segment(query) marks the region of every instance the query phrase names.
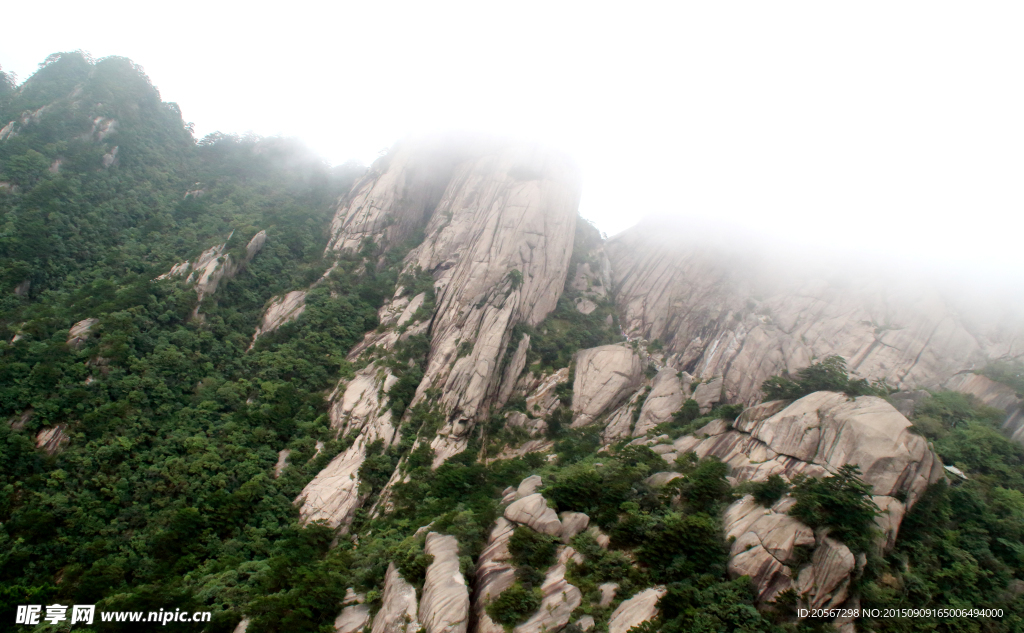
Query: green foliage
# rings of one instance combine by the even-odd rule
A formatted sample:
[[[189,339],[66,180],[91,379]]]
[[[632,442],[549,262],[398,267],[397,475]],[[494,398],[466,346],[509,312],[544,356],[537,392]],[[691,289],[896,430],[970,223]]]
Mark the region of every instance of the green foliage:
[[[768,477],[766,481],[762,482],[748,482],[745,487],[745,491],[752,495],[759,504],[767,508],[773,505],[789,491],[790,485],[779,474],[773,474]]]
[[[507,627],[512,627],[526,620],[540,607],[542,595],[539,588],[529,588],[520,582],[516,582],[506,589],[492,602],[486,608],[487,614],[496,622]]]
[[[814,529],[830,528],[830,536],[844,542],[854,551],[868,551],[876,531],[874,519],[880,512],[871,497],[871,487],[859,478],[859,466],[848,464],[841,467],[838,473],[822,478],[799,476],[794,479],[792,495],[797,500],[788,513]]]
[[[531,343],[527,363],[536,367],[537,373],[553,371],[569,365],[576,351],[583,349],[619,342],[622,338],[618,331],[616,310],[611,300],[597,301],[598,307],[589,315],[582,314],[575,308],[575,300],[581,293],[572,286],[577,266],[588,261],[594,249],[601,244],[600,234],[592,224],[578,216],[574,246],[565,286],[554,311],[537,327],[524,330],[531,334]],[[606,321],[610,316],[613,320],[610,326]],[[590,268],[596,269],[596,259]]]
[[[864,379],[850,380],[844,358],[840,356],[831,356],[798,371],[795,379],[787,376],[776,376],[769,378],[762,383],[761,390],[765,400],[793,400],[818,391],[826,391],[843,392],[853,396],[867,395],[886,396],[892,391],[884,381],[878,381],[870,384]]]
[[[1024,364],[1019,360],[1014,361],[999,361],[988,364],[985,368],[978,372],[992,380],[1003,384],[1014,390],[1019,397],[1024,397]]]

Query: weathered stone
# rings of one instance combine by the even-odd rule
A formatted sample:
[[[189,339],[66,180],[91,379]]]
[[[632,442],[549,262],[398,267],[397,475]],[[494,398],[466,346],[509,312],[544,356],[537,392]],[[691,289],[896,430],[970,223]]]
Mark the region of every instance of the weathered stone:
[[[584,513],[574,512],[562,512],[559,516],[561,521],[562,527],[560,535],[563,542],[567,543],[574,537],[588,527],[590,519],[588,515]]]
[[[619,587],[619,583],[609,582],[600,585],[598,589],[601,595],[599,606],[604,607],[609,607],[615,598]]]
[[[236,626],[233,630],[233,633],[247,633],[250,622],[250,618],[243,618]]]
[[[562,564],[557,564],[548,570],[544,582],[541,587],[542,599],[540,608],[527,620],[513,629],[513,633],[538,633],[559,631],[568,624],[571,613],[582,603],[582,595],[579,589],[567,582],[564,577],[567,568]]]
[[[426,633],[466,633],[468,624],[469,596],[465,580],[460,571],[458,544],[455,537],[431,532],[426,537],[425,553],[434,557],[433,562],[428,566],[418,615]]]
[[[305,311],[305,298],[308,292],[304,290],[292,291],[281,297],[274,298],[266,310],[259,326],[253,336],[253,345],[260,336],[274,331],[283,325],[298,318]]]
[[[517,494],[516,499],[522,499],[533,494],[542,486],[542,478],[537,475],[531,475],[523,480],[518,487],[516,492]]]
[[[98,319],[92,318],[87,318],[76,323],[70,328],[67,340],[67,345],[77,350],[83,346],[90,335],[93,327],[98,323]]]
[[[71,440],[66,434],[67,424],[59,424],[54,426],[44,428],[39,430],[36,437],[36,448],[44,450],[48,454],[52,456],[63,450],[64,446]]]
[[[724,382],[722,377],[716,377],[708,382],[698,385],[694,391],[693,397],[700,409],[701,413],[706,413],[712,409],[714,405],[721,401],[721,394]]]
[[[554,536],[558,536],[562,530],[562,526],[554,509],[550,508],[542,495],[535,493],[517,500],[507,507],[504,512],[504,517],[510,521],[527,525],[538,532]]]
[[[589,424],[639,387],[643,379],[643,367],[639,355],[626,345],[607,345],[578,351],[575,357],[576,364],[572,406],[574,416],[573,427]]]
[[[473,609],[477,620],[476,633],[503,633],[503,627],[492,620],[486,613],[486,607],[515,581],[515,571],[510,562],[511,555],[508,550],[508,543],[515,528],[514,524],[499,516],[490,534],[487,545],[481,553],[477,561],[475,589],[473,600]]]
[[[826,537],[814,552],[811,564],[801,570],[797,582],[798,594],[807,601],[809,608],[834,608],[846,600],[851,575],[855,567],[856,559],[846,546]]]
[[[645,479],[645,483],[650,486],[656,488],[662,487],[674,480],[682,477],[681,473],[673,472],[660,472],[652,475]]]
[[[370,617],[370,610],[368,605],[362,604],[353,604],[344,608],[334,622],[334,628],[336,633],[356,633],[362,630],[369,623]]]
[[[651,385],[652,389],[644,402],[633,431],[633,437],[639,437],[645,435],[655,427],[672,419],[674,413],[679,410],[685,400],[685,392],[676,370],[670,367],[666,367],[658,372]]]
[[[608,633],[625,633],[631,628],[654,618],[658,615],[657,603],[666,594],[666,588],[662,586],[656,586],[642,591],[620,604],[611,615],[608,625]]]
[[[390,563],[387,570],[381,608],[376,615],[373,622],[372,633],[416,633],[420,627],[417,617],[418,608],[415,588],[402,577],[394,563]]]
[[[279,478],[281,474],[288,464],[288,458],[291,452],[291,449],[283,449],[278,452],[278,459],[274,468],[274,478]]]
[[[581,631],[586,632],[591,630],[595,627],[596,623],[593,617],[589,615],[585,615],[580,618],[575,624]]]
[[[364,500],[359,491],[358,470],[366,458],[366,446],[379,439],[389,446],[395,438],[396,430],[392,420],[387,391],[398,380],[386,372],[380,373],[374,362],[361,370],[343,387],[329,397],[332,402],[330,413],[332,427],[341,435],[356,433],[357,437],[351,446],[336,457],[306,485],[295,502],[301,504],[300,515],[305,522],[324,519],[333,527],[346,527]]]

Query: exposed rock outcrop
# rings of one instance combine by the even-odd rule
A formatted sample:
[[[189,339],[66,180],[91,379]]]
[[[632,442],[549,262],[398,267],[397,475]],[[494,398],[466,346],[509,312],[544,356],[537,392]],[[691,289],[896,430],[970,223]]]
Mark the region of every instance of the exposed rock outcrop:
[[[49,455],[53,456],[62,450],[63,448],[70,440],[66,433],[67,428],[67,424],[59,424],[54,426],[41,429],[37,434],[36,439],[36,447],[43,450]]]
[[[415,588],[403,578],[394,563],[390,563],[387,570],[381,608],[373,619],[372,633],[416,633],[420,627],[417,617],[418,608]]]
[[[852,374],[869,379],[883,379],[900,389],[937,388],[958,372],[983,365],[988,358],[1020,357],[1024,351],[1024,329],[1016,318],[974,317],[932,285],[833,270],[820,266],[798,266],[782,263],[782,256],[757,254],[751,250],[703,244],[695,238],[679,238],[690,232],[667,230],[664,221],[643,223],[609,240],[604,247],[610,260],[622,328],[628,336],[663,342],[665,363],[704,380],[721,376],[727,401],[751,404],[759,400],[760,384],[768,377],[808,366],[813,359],[838,354],[846,359]]]
[[[658,613],[657,603],[666,594],[666,588],[662,586],[656,586],[642,591],[620,604],[611,615],[608,625],[608,633],[625,633],[630,629],[642,623],[657,617]]]
[[[345,607],[335,620],[334,627],[336,633],[359,633],[369,623],[370,615],[370,610],[368,605],[362,604],[352,604]]]
[[[468,624],[469,603],[468,588],[460,569],[457,539],[453,536],[447,536],[432,532],[427,535],[425,553],[435,557],[427,570],[419,613],[421,621],[426,633],[466,633]]]
[[[627,345],[608,345],[576,352],[575,360],[576,364],[572,406],[574,415],[573,426],[583,426],[594,422],[597,418],[639,387],[643,379],[643,366],[640,356]]]
[[[232,256],[226,252],[228,242],[214,246],[201,253],[194,263],[187,260],[173,266],[168,272],[158,276],[156,280],[187,276],[186,282],[193,284],[201,302],[204,297],[214,294],[221,282],[233,278],[262,248],[266,241],[266,231],[260,231],[247,243],[246,254],[242,262],[236,262]]]
[[[562,531],[562,525],[554,509],[548,506],[547,502],[541,494],[534,493],[517,500],[507,507],[504,512],[504,517],[508,520],[513,522],[527,525],[538,532],[552,536],[559,536]]]
[[[578,588],[568,583],[565,579],[566,568],[564,564],[556,564],[548,571],[541,587],[542,599],[540,608],[527,620],[513,629],[513,633],[539,633],[559,631],[567,625],[571,614],[582,603],[582,594]]]
[[[1002,425],[1003,430],[1015,441],[1024,445],[1024,399],[1009,386],[993,381],[985,376],[969,372],[964,372],[954,376],[945,383],[944,388],[969,394],[975,397],[987,406],[1003,410],[1007,416]]]
[[[76,323],[70,328],[67,340],[67,345],[72,348],[78,350],[83,346],[88,339],[94,326],[98,323],[98,319],[92,318],[87,318]]]
[[[347,526],[364,500],[364,495],[359,492],[358,470],[367,457],[366,450],[368,445],[379,439],[388,447],[396,438],[396,425],[392,418],[387,392],[398,380],[372,362],[357,373],[351,381],[339,386],[331,396],[331,425],[341,437],[351,432],[357,436],[351,446],[336,457],[306,485],[296,501],[301,503],[300,514],[305,522],[324,519],[333,527]]]
[[[873,487],[874,501],[887,512],[876,520],[885,536],[883,547],[894,543],[904,511],[913,505],[928,486],[943,476],[942,464],[932,452],[925,439],[910,432],[910,422],[881,398],[864,396],[853,399],[843,394],[819,391],[792,403],[768,402],[746,410],[731,426],[718,419],[699,430],[696,435],[679,438],[664,458],[673,462],[677,454],[693,450],[701,458],[712,454],[729,465],[733,482],[762,481],[774,473],[790,479],[799,474],[821,476],[837,472],[845,463],[860,466],[863,481]],[[846,589],[855,570],[855,558],[846,546],[817,533],[786,514],[794,499],[786,497],[770,509],[761,508],[749,495],[729,506],[724,519],[727,536],[736,538],[731,547],[730,573],[735,576],[750,575],[760,601],[771,601],[781,591],[794,587],[803,602],[812,607],[837,606],[847,599]],[[795,570],[789,565],[800,559],[795,550],[799,547],[814,548],[810,565]]]
[[[283,325],[298,318],[305,311],[305,299],[308,291],[304,290],[290,291],[283,296],[274,298],[266,309],[261,322],[253,336],[253,345],[260,336],[276,330]]]

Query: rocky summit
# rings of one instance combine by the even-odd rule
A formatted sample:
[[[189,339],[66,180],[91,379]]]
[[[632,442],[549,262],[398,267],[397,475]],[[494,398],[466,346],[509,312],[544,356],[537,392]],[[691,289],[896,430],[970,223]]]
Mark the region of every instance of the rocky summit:
[[[54,55],[21,85],[0,74],[0,415],[0,532],[5,609],[28,604],[96,604],[112,611],[208,611],[210,620],[189,630],[474,633],[752,631],[1020,630],[1024,601],[1024,322],[1009,303],[996,311],[968,305],[939,279],[909,282],[836,261],[818,267],[770,245],[751,250],[682,224],[650,219],[608,240],[580,214],[581,176],[570,156],[538,145],[467,135],[416,136],[399,142],[371,165],[330,167],[295,141],[214,134],[199,140],[130,60]],[[879,618],[866,609],[994,608],[1000,615]]]

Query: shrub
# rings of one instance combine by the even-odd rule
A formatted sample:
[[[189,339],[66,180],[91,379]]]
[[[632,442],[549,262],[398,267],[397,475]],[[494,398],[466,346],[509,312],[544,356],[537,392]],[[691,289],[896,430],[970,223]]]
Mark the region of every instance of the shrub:
[[[487,614],[496,622],[507,627],[516,625],[524,621],[540,608],[541,600],[540,590],[527,588],[521,582],[517,582],[501,593],[486,609]]]
[[[844,542],[854,551],[867,551],[875,531],[874,519],[880,511],[871,498],[871,487],[859,478],[859,466],[848,464],[840,468],[837,474],[822,478],[796,477],[791,495],[797,500],[788,513],[810,527],[816,529],[826,527],[830,528],[830,536]]]
[[[747,489],[757,502],[761,505],[767,508],[773,505],[790,489],[790,485],[779,474],[774,474],[769,476],[767,480],[763,482],[752,482],[747,485]]]

